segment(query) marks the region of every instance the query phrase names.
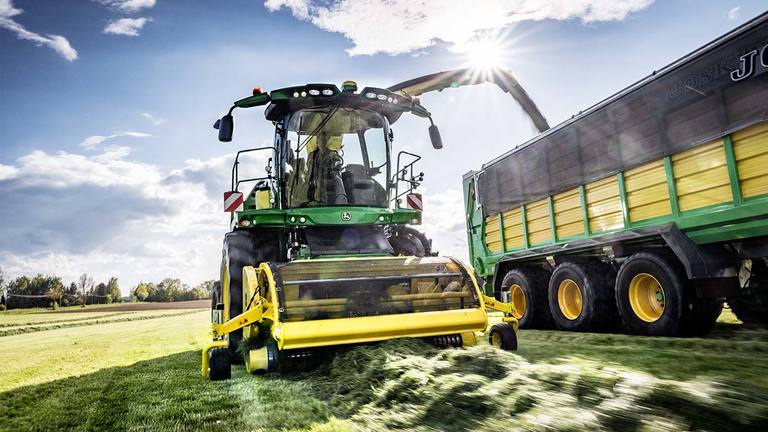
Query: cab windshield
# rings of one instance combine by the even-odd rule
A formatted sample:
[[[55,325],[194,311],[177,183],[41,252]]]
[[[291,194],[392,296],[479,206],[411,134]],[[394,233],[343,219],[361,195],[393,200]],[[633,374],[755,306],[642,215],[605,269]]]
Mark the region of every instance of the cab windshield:
[[[388,151],[386,139],[386,120],[378,113],[335,106],[321,109],[307,109],[293,113],[288,123],[284,158],[286,178],[285,200],[287,208],[306,207],[347,206],[388,207],[388,195],[386,189],[386,180],[388,176]]]

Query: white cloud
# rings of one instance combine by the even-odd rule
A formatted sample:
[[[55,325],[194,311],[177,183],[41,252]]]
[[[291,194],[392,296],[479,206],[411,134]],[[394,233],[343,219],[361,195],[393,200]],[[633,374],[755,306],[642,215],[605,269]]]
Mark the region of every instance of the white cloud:
[[[728,18],[731,20],[737,20],[740,16],[741,7],[739,6],[732,8],[728,13]]]
[[[461,191],[454,189],[448,189],[440,193],[432,194],[422,189],[424,200],[423,224],[419,229],[424,231],[433,242],[433,250],[439,251],[441,255],[452,256],[468,262],[467,235],[465,229],[466,224],[464,219],[463,198]]]
[[[109,34],[122,35],[134,37],[139,36],[139,30],[141,30],[148,21],[152,19],[143,17],[141,18],[123,18],[111,21],[106,25],[103,31],[104,33]]]
[[[15,167],[6,165],[0,164],[0,181],[5,180],[7,180],[13,178],[17,175],[18,171]]]
[[[151,8],[155,6],[157,0],[94,0],[103,5],[123,12],[132,13]]]
[[[28,30],[12,18],[23,13],[23,10],[14,8],[11,0],[0,0],[0,28],[4,28],[16,34],[19,39],[28,40],[39,46],[46,46],[54,50],[67,60],[71,62],[78,58],[78,53],[70,44],[68,40],[62,36],[53,34],[43,35]]]
[[[154,125],[157,126],[161,125],[165,123],[165,119],[158,117],[155,116],[150,113],[146,112],[141,112],[140,115],[146,119]]]
[[[370,55],[378,53],[398,54],[411,52],[431,46],[440,41],[446,42],[452,47],[461,47],[476,38],[480,32],[502,28],[513,23],[531,20],[535,21],[548,19],[563,20],[578,19],[585,23],[601,21],[621,21],[629,14],[641,10],[649,6],[654,0],[494,0],[482,3],[482,7],[472,0],[445,1],[441,0],[392,0],[384,2],[377,0],[265,0],[265,7],[272,12],[286,7],[297,19],[309,21],[321,29],[342,34],[353,42],[354,47],[347,51],[352,55]]]
[[[99,135],[90,136],[84,139],[80,144],[80,146],[87,149],[92,148],[103,143],[103,142],[119,137],[128,137],[145,138],[153,136],[147,133],[131,131],[125,131],[105,136]]]
[[[222,212],[221,193],[229,187],[229,171],[233,154],[203,161],[190,159],[179,169],[167,173],[154,165],[132,160],[127,147],[109,147],[98,154],[88,155],[66,152],[51,153],[34,151],[18,159],[13,166],[0,165],[0,194],[3,198],[0,214],[0,265],[11,277],[42,272],[60,274],[69,282],[85,271],[102,281],[112,275],[119,277],[124,291],[140,280],[158,280],[167,276],[180,278],[189,283],[196,283],[216,277],[223,235],[228,227],[228,215]]]

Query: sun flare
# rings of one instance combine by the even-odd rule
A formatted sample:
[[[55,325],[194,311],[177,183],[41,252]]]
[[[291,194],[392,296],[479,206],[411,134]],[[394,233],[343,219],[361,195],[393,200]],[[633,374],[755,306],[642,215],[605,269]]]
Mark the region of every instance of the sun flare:
[[[471,67],[478,69],[489,69],[501,66],[503,62],[504,50],[501,44],[495,40],[489,39],[487,40],[482,40],[469,44],[467,48],[468,62]]]

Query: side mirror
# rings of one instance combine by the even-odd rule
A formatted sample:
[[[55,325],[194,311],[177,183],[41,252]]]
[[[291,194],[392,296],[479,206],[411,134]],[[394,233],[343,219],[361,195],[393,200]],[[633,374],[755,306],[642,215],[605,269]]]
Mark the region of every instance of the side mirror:
[[[428,129],[430,138],[433,148],[438,149],[444,148],[443,146],[439,130],[435,124],[431,124]]]
[[[232,139],[234,125],[233,118],[232,114],[227,114],[220,119],[216,121],[213,127],[218,130],[218,137],[219,141],[224,142],[230,142]]]

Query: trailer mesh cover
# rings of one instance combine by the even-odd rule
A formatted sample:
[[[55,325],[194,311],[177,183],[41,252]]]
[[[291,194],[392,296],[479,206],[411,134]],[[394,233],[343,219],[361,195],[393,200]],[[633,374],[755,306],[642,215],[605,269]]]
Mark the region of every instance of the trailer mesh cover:
[[[533,139],[525,145],[491,162],[480,172],[477,182],[479,199],[486,217],[522,204],[570,189],[711,141],[734,131],[768,119],[768,68],[761,64],[768,55],[768,14],[763,16],[713,44],[702,52],[664,70],[645,82],[597,106],[583,115]],[[732,80],[731,72],[740,68],[740,56],[757,49],[752,77],[737,81]]]

